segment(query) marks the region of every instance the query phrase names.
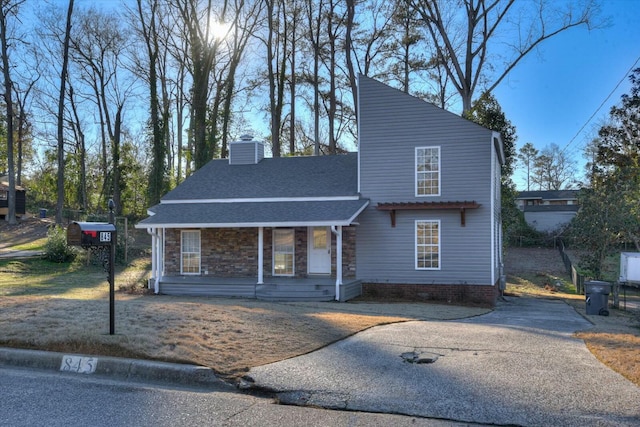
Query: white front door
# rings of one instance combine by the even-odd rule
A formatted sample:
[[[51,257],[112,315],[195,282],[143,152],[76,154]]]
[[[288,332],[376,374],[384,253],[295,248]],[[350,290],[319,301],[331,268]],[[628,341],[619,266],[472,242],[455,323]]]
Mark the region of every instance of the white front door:
[[[308,231],[308,237],[309,243],[308,254],[309,274],[331,274],[331,236],[329,227],[310,227]]]

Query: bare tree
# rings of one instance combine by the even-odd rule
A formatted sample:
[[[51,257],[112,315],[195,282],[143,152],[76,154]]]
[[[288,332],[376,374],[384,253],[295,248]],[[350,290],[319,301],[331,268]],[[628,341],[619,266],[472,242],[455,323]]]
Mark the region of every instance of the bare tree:
[[[323,17],[326,13],[325,11],[324,0],[306,0],[305,7],[305,12],[308,22],[307,35],[312,54],[312,70],[307,74],[306,79],[312,87],[313,95],[313,105],[312,109],[313,113],[314,151],[314,155],[319,155],[320,149],[320,73],[321,51],[322,47],[321,40]]]
[[[2,63],[2,69],[4,81],[4,98],[6,110],[7,152],[7,161],[9,190],[7,199],[8,205],[8,212],[6,219],[9,224],[16,224],[16,192],[14,154],[14,124],[13,101],[12,97],[13,93],[13,84],[9,59],[10,55],[9,49],[10,41],[9,27],[11,18],[16,19],[20,6],[25,0],[19,1],[3,1],[0,5],[0,52]]]
[[[29,51],[36,62],[25,69],[26,75],[17,74],[17,79],[13,81],[13,85],[15,104],[15,109],[14,113],[16,122],[14,126],[16,129],[17,156],[16,167],[16,186],[22,186],[23,166],[26,160],[31,157],[33,151],[30,143],[31,139],[32,124],[30,118],[30,107],[36,85],[41,76],[39,71],[38,54],[34,49]]]
[[[148,200],[152,205],[157,203],[168,188],[167,177],[167,148],[164,134],[168,129],[167,123],[168,117],[166,110],[164,114],[160,115],[160,104],[158,90],[159,79],[158,74],[160,50],[158,29],[156,22],[159,6],[158,0],[147,0],[143,9],[143,0],[137,0],[137,8],[140,30],[147,54],[147,66],[145,72],[149,93],[149,119],[151,131],[151,151],[152,155],[149,175]]]
[[[175,4],[179,11],[180,16],[186,27],[187,34],[185,34],[189,44],[192,76],[191,109],[191,115],[190,124],[194,146],[194,156],[195,168],[198,169],[208,162],[213,156],[212,147],[208,145],[207,134],[208,104],[210,89],[210,79],[217,48],[217,44],[214,38],[212,44],[212,28],[215,18],[213,5],[210,0],[203,8],[199,8],[198,1],[194,0],[179,0]],[[225,0],[221,8],[225,10],[228,2]]]
[[[584,25],[590,29],[597,25],[595,20],[599,10],[596,0],[587,0],[579,5],[577,1],[557,3],[544,0],[528,3],[519,3],[514,0],[463,0],[457,3],[445,0],[408,0],[425,25],[440,65],[444,67],[451,83],[461,98],[464,113],[471,109],[473,98],[479,86],[483,88],[482,92],[492,92],[518,63],[541,43],[571,28]],[[502,47],[510,50],[511,55],[500,61],[490,57],[493,48],[503,36],[513,41]],[[503,67],[497,67],[501,63],[505,63]]]
[[[532,143],[528,142],[523,146],[520,149],[517,155],[518,160],[522,163],[525,168],[526,172],[527,182],[527,191],[529,191],[531,186],[531,176],[533,167],[538,156],[539,152]]]
[[[81,78],[91,91],[91,96],[97,109],[100,122],[103,157],[103,171],[104,175],[103,198],[112,197],[116,205],[116,214],[120,214],[122,209],[121,198],[121,172],[120,155],[124,109],[127,100],[132,94],[134,89],[132,76],[128,75],[122,62],[128,35],[127,30],[116,15],[106,14],[93,9],[89,9],[78,15],[79,26],[70,39],[71,56],[81,69]],[[109,161],[111,167],[110,174],[107,168]],[[106,155],[109,148],[110,158]]]
[[[559,190],[572,188],[576,181],[576,169],[575,160],[571,158],[565,153],[555,144],[551,144],[543,149],[534,162],[534,169],[532,179],[533,183],[538,185],[539,190]]]
[[[65,188],[64,184],[65,174],[64,128],[64,106],[66,90],[70,40],[71,32],[71,22],[74,4],[74,0],[69,0],[66,23],[65,35],[63,45],[63,61],[61,70],[59,99],[58,104],[57,129],[57,160],[58,164],[57,179],[56,224],[62,224],[65,195]]]
[[[282,114],[284,103],[285,79],[287,70],[286,66],[289,52],[287,47],[289,30],[287,19],[287,5],[286,1],[274,0],[264,0],[266,7],[267,36],[265,43],[267,54],[267,70],[269,89],[269,111],[271,118],[271,139],[272,153],[274,157],[281,157],[281,139],[280,141]]]

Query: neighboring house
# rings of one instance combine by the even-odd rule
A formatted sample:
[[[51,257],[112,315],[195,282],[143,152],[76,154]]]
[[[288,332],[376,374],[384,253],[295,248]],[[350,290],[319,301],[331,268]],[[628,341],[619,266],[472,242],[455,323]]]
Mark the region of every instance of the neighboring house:
[[[242,296],[268,299],[347,300],[361,294],[390,298],[494,304],[499,293],[501,273],[500,166],[504,159],[500,135],[472,122],[361,75],[359,82],[359,152],[333,156],[264,158],[264,145],[249,138],[230,144],[229,159],[212,160],[163,197],[159,204],[149,209],[150,216],[135,226],[147,229],[152,236],[152,277],[149,284],[157,293]]]
[[[7,176],[2,176],[0,179],[0,219],[5,219],[8,214],[8,199],[9,185]],[[23,187],[15,185],[16,201],[16,216],[26,215],[26,191]]]
[[[560,230],[568,225],[579,210],[578,199],[578,190],[561,190],[557,191],[524,191],[519,193],[516,199],[516,203],[519,209],[523,211],[526,222],[537,231],[544,232],[552,232]]]

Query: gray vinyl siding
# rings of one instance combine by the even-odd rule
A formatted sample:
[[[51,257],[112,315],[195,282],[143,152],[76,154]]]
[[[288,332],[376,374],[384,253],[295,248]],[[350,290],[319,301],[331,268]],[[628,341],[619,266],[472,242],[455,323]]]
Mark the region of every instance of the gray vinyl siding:
[[[360,216],[357,236],[357,277],[364,282],[381,283],[485,284],[491,284],[492,272],[492,233],[494,217],[492,198],[493,173],[492,164],[493,149],[492,132],[456,115],[367,78],[360,78],[359,154],[361,196],[370,199],[370,205]],[[441,220],[441,270],[415,270],[415,220]],[[441,185],[440,196],[415,196],[415,147],[440,146]],[[396,210],[396,228],[391,226],[390,213],[376,210],[377,203],[400,202],[450,202],[454,201],[475,201],[481,205],[478,209],[467,209],[466,214],[466,226],[462,227],[459,210]]]
[[[357,239],[357,266],[358,278],[366,283],[457,284],[489,284],[491,277],[490,223],[487,215],[467,215],[466,227],[460,227],[460,214],[456,211],[398,211],[396,218],[396,227],[392,229],[389,213],[369,209],[360,218]],[[415,270],[415,220],[440,220],[440,234],[441,238],[440,253],[440,270]],[[469,237],[483,229],[486,230],[487,239],[473,239]]]

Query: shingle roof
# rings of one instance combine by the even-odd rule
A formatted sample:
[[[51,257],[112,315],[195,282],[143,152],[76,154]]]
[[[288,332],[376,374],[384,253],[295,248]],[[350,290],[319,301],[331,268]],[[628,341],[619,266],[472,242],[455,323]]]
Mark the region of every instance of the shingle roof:
[[[212,160],[163,197],[161,201],[186,200],[204,200],[250,198],[316,197],[357,196],[357,152],[343,155],[266,158],[257,164],[247,165],[230,165],[227,159]]]
[[[159,204],[149,210],[154,214],[136,225],[137,228],[155,227],[248,227],[271,226],[294,226],[349,225],[355,218],[368,204],[368,200],[364,199],[352,200],[306,201],[266,202],[208,203]]]
[[[246,165],[232,165],[225,159],[211,161],[162,198],[160,204],[149,209],[150,216],[137,224],[136,228],[157,227],[238,227],[285,226],[349,225],[368,204],[368,200],[358,197],[357,152],[343,155],[300,157],[266,158],[256,164]]]
[[[531,199],[554,200],[562,200],[577,199],[579,191],[577,190],[552,190],[548,191],[523,191],[519,193],[516,199]]]

